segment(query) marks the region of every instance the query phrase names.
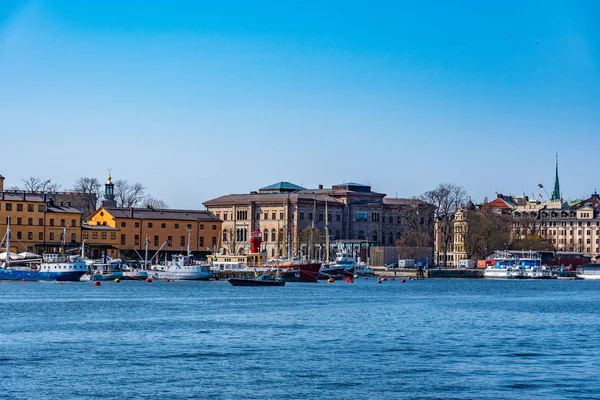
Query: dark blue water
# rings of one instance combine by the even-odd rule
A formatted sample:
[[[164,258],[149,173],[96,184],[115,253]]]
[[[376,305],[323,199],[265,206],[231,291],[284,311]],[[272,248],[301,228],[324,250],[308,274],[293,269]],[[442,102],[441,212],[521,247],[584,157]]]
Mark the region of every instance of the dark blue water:
[[[429,280],[424,281],[388,282],[377,286],[374,280],[359,280],[353,285],[342,282],[331,284],[289,284],[284,287],[256,288],[231,287],[227,282],[109,282],[94,288],[91,283],[0,283],[0,399],[110,399],[133,398],[164,399],[202,398],[229,399],[285,399],[506,398],[583,399],[600,398],[600,282],[574,281]]]

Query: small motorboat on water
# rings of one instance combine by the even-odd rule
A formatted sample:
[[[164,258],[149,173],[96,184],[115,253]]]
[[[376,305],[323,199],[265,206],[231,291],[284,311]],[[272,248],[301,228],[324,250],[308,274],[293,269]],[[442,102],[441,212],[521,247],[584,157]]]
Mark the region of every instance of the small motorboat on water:
[[[230,278],[228,281],[231,285],[236,286],[284,286],[286,282],[280,278],[275,277],[271,275],[265,274],[261,274],[255,279],[250,279]]]

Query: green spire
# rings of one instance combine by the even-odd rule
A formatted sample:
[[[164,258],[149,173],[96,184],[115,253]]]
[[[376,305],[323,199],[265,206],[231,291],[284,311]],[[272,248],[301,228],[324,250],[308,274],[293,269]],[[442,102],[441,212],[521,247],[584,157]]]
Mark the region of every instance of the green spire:
[[[562,200],[562,198],[560,192],[559,178],[558,169],[558,153],[556,156],[556,165],[555,180],[554,187],[551,198],[551,201],[557,201]]]

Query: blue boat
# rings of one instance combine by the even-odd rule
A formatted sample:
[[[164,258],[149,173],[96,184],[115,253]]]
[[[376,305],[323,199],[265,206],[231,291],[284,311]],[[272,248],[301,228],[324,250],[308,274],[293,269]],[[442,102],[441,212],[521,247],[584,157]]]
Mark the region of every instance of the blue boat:
[[[77,256],[67,256],[60,254],[44,254],[41,258],[29,259],[25,259],[13,253],[10,253],[10,218],[7,223],[7,232],[5,236],[6,244],[6,250],[4,261],[0,266],[0,280],[21,280],[44,281],[78,281],[88,270],[87,266],[83,257]]]

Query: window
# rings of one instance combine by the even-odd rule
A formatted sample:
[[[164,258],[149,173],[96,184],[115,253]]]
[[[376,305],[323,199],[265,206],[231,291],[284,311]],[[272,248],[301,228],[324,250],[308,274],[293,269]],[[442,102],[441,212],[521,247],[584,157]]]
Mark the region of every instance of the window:
[[[140,244],[140,239],[139,235],[135,234],[137,235],[134,235],[134,245],[137,246]]]
[[[12,211],[12,203],[6,203],[5,209],[7,210],[5,211]]]
[[[22,223],[22,219],[21,217],[17,217],[17,225],[21,225]]]
[[[313,219],[313,214],[314,213],[310,212],[308,214],[308,220],[312,221]]]
[[[331,212],[330,214],[329,212],[327,215],[327,222],[333,221],[332,216]]]
[[[205,237],[201,236],[199,238],[199,245],[200,247],[204,247],[204,238]]]
[[[394,244],[393,233],[390,232],[388,236],[388,243],[389,245],[393,245]]]
[[[223,233],[223,242],[228,242],[228,239],[227,230],[224,230]]]
[[[115,239],[116,241],[116,232],[111,232],[110,235],[110,239],[114,241]]]
[[[172,247],[172,236],[168,236],[167,241],[167,245],[168,247]]]
[[[280,228],[279,231],[278,240],[279,242],[283,242],[283,228]]]
[[[174,229],[179,229],[179,224],[177,223],[174,224]]]
[[[43,218],[39,218],[38,224],[39,226],[43,226],[44,224],[44,222]]]
[[[162,229],[166,229],[166,223],[161,223],[161,227]]]
[[[101,232],[101,238],[102,240],[106,240],[107,238],[107,232]]]
[[[50,226],[54,226],[54,219],[50,219],[49,224]]]
[[[85,240],[89,239],[88,238],[88,232],[82,232],[82,238]]]
[[[217,244],[216,237],[212,237],[212,247],[214,248],[216,245]]]
[[[271,234],[271,241],[275,242],[276,240],[276,230],[274,229],[272,229]]]
[[[371,215],[371,221],[374,222],[379,222],[380,220],[380,214],[377,212],[373,212]]]
[[[217,230],[217,225],[212,225],[212,230]]]
[[[61,227],[65,227],[66,226],[66,222],[65,219],[61,219],[60,221],[60,225]]]
[[[124,221],[123,220],[120,224],[121,227],[126,227],[126,222]]]
[[[17,210],[18,212],[22,212],[23,210],[23,204],[17,204]]]
[[[22,232],[18,231],[17,234],[17,239],[20,240],[22,239]]]
[[[300,212],[299,215],[299,220],[304,220],[304,212]]]
[[[76,227],[77,225],[76,219],[72,219],[71,221],[71,225],[72,227]]]
[[[324,219],[324,215],[323,213],[319,213],[319,216],[318,217],[319,221],[323,221]]]
[[[364,240],[365,239],[365,235],[364,230],[363,232],[362,230],[358,232],[358,237],[356,237],[360,240]]]
[[[71,242],[76,242],[76,233],[72,233],[71,236]]]
[[[258,213],[257,211],[256,216],[256,220],[260,220],[261,213]]]
[[[157,235],[155,235],[153,239],[154,246],[159,246],[159,236]]]
[[[152,222],[148,222],[148,228],[153,228],[153,223]]]
[[[38,236],[38,240],[42,241],[44,240],[44,236],[43,232],[39,232]]]
[[[280,220],[283,220],[284,218],[284,213],[282,212],[280,212]]]
[[[139,228],[140,227],[140,223],[139,222],[135,222],[134,225],[135,228]]]
[[[126,236],[125,234],[121,234],[120,239],[120,241],[121,245],[125,245],[126,243]]]
[[[52,240],[50,241],[54,240],[54,233],[52,232],[50,232],[49,236],[49,240]]]
[[[44,205],[38,205],[38,212],[44,212],[45,210],[45,209]]]
[[[336,214],[336,221],[339,222],[341,221],[341,214]]]
[[[204,230],[204,225],[202,224],[200,224],[199,228],[200,230]]]
[[[180,239],[180,246],[183,247],[186,245],[186,241],[185,236],[181,236]]]
[[[34,204],[28,204],[27,207],[27,211],[30,212],[34,212]]]
[[[187,224],[187,229],[192,229],[192,225],[191,224]]]
[[[28,232],[28,240],[33,240],[33,232]]]
[[[33,218],[28,218],[28,225],[32,226],[33,224]]]
[[[266,228],[263,233],[263,242],[267,242],[268,240],[268,231]]]
[[[274,212],[272,212],[272,220],[275,220],[276,218],[276,213]]]
[[[358,222],[367,222],[368,218],[368,213],[366,212],[356,212],[355,217],[355,221]]]
[[[263,217],[264,220],[268,220],[268,214],[266,211],[264,214],[264,219]]]
[[[374,231],[373,234],[373,241],[376,242],[378,241],[378,235],[377,231]]]

